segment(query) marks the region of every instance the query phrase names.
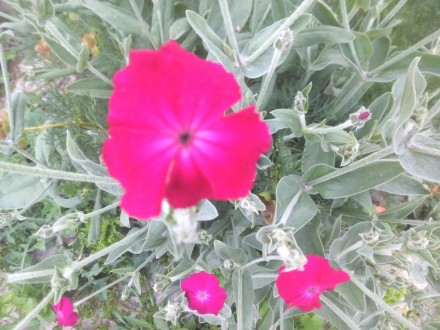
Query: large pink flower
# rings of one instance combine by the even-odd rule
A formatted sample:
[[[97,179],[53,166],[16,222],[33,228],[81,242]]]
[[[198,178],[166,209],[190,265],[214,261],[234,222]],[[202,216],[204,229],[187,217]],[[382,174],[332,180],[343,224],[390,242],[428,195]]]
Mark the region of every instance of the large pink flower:
[[[73,311],[73,305],[69,297],[62,297],[58,303],[56,304],[52,304],[53,309],[57,316],[57,322],[58,326],[74,326],[78,321],[78,315],[77,313]]]
[[[130,64],[114,75],[114,90],[110,100],[108,120],[110,138],[104,143],[103,156],[111,175],[118,179],[125,190],[121,205],[130,215],[144,219],[160,214],[162,198],[166,198],[172,207],[181,208],[192,206],[205,198],[225,200],[245,197],[251,189],[256,172],[256,163],[261,153],[269,151],[271,140],[267,125],[263,122],[253,106],[232,114],[224,113],[241,98],[240,88],[232,74],[227,72],[221,65],[201,59],[183,49],[175,41],[170,41],[157,51],[143,50],[130,51]]]
[[[321,303],[319,297],[325,291],[332,291],[339,284],[350,280],[349,275],[342,270],[336,270],[332,269],[327,259],[319,256],[312,255],[308,255],[306,264],[303,271],[298,270],[288,271],[284,271],[284,265],[280,268],[278,277],[276,281],[276,285],[280,296],[290,307],[296,307],[304,312],[308,312],[316,308],[321,308]]]
[[[187,297],[189,307],[201,314],[213,314],[217,315],[223,307],[227,297],[226,290],[219,286],[219,281],[215,275],[201,271],[201,272],[193,274],[181,282],[181,288],[185,293],[186,299]]]

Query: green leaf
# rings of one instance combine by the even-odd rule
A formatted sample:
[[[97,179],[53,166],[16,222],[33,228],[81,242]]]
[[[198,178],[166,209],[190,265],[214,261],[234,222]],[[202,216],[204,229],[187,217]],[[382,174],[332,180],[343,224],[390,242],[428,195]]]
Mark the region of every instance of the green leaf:
[[[333,26],[315,26],[313,27],[304,28],[294,39],[293,48],[304,48],[323,43],[326,44],[333,44],[346,43],[354,40],[356,35],[351,32],[346,30],[346,29]]]
[[[357,286],[350,282],[348,282],[338,285],[337,285],[334,291],[338,293],[354,307],[358,311],[364,314],[366,307],[366,298],[364,294]]]
[[[389,219],[393,220],[394,219],[403,219],[409,215],[411,213],[425,201],[426,197],[427,196],[423,196],[410,201],[405,203],[400,203],[402,204],[392,206],[386,209],[386,211],[379,213],[378,216],[379,220],[383,219],[384,220]]]
[[[404,196],[417,196],[428,195],[429,191],[423,186],[422,182],[406,174],[403,174],[388,182],[378,186],[374,189],[394,194]]]
[[[190,30],[191,26],[188,21],[188,20],[186,17],[178,19],[174,21],[170,28],[170,37],[175,40],[177,40]]]
[[[306,314],[300,316],[301,323],[304,328],[304,330],[310,330],[323,329],[324,323],[324,319],[317,315],[310,314]]]
[[[330,247],[329,254],[329,260],[336,260],[341,267],[354,261],[359,255],[356,248],[355,250],[352,246],[358,245],[361,240],[360,235],[366,233],[370,231],[372,227],[371,221],[362,221],[364,222],[359,222],[352,226],[347,230],[343,236],[333,241]],[[364,245],[362,245],[358,248],[360,248]]]
[[[251,14],[253,5],[253,0],[242,0],[238,1],[234,0],[227,0],[232,23],[233,26],[242,29],[245,25]],[[208,23],[212,30],[216,31],[217,34],[221,36],[221,38],[225,38],[226,34],[225,29],[225,24],[220,10],[219,1],[215,0],[210,2],[210,14],[208,18]]]
[[[303,136],[302,128],[300,120],[300,115],[296,110],[292,109],[276,109],[270,112],[275,117],[284,121],[287,126],[291,129],[292,133],[292,137],[299,137]]]
[[[303,185],[300,176],[295,175],[291,175],[282,178],[279,182],[276,189],[276,209],[274,219],[274,224],[281,223],[288,227],[292,227],[298,230],[310,221],[314,217],[318,210],[317,206],[309,195],[309,194],[303,191]]]
[[[366,34],[358,32],[355,32],[356,39],[353,42],[356,54],[359,60],[362,67],[362,68],[367,69],[369,61],[373,53],[373,46],[371,41]]]
[[[71,159],[73,164],[77,167],[86,171],[87,173],[100,176],[108,176],[108,173],[105,167],[90,160],[84,154],[72,138],[69,132],[67,132],[66,141],[66,145],[67,151]],[[122,195],[122,188],[117,183],[113,184],[103,184],[99,183],[97,185],[99,188],[112,194],[118,196]]]
[[[421,73],[438,77],[440,76],[440,55],[419,52],[415,52],[410,56],[397,62],[397,63],[390,66],[385,69],[377,75],[373,77],[369,78],[369,81],[380,82],[389,82],[394,81],[399,78],[407,74],[408,68],[415,57],[420,57],[420,61],[418,67]]]
[[[308,171],[312,167],[317,164],[322,164],[327,165],[333,167],[335,162],[335,153],[332,151],[324,152],[321,146],[321,142],[312,142],[306,138],[304,149],[302,154],[301,171],[304,173]]]
[[[233,60],[226,55],[224,51],[225,45],[218,35],[213,31],[204,18],[195,12],[188,10],[187,9],[186,14],[189,23],[194,30],[202,39],[206,47],[219,62],[229,71],[233,71],[234,67]]]
[[[256,60],[251,63],[249,63],[243,68],[245,76],[249,78],[257,78],[263,76],[268,72],[270,64],[272,60],[275,48],[271,45],[266,51],[259,56]],[[265,40],[275,33],[284,22],[285,20],[278,21],[260,31],[249,40],[241,54],[241,56],[246,62],[246,58],[250,57],[258,49]],[[303,14],[293,24],[291,28],[292,30],[294,41],[294,45],[298,32],[302,30],[307,25],[310,20],[311,16],[307,14]],[[283,52],[278,62],[278,66],[282,64],[288,56],[289,52]]]
[[[125,10],[106,1],[90,0],[80,0],[80,3],[86,8],[92,11],[96,15],[113,27],[117,31],[127,34],[139,35],[143,32],[139,25],[139,22],[134,15],[125,11]]]
[[[325,181],[313,185],[313,189],[320,193],[325,199],[333,199],[351,196],[366,191],[386,182],[390,181],[404,172],[398,161],[390,160],[379,160],[358,168],[354,168],[352,171],[346,172],[347,167],[342,169],[343,171],[333,169],[325,165],[315,165],[304,174],[304,182],[311,181],[320,177],[326,172],[332,172],[332,177]]]
[[[84,95],[96,98],[108,99],[112,92],[113,87],[98,78],[85,78],[83,79],[77,80],[69,85],[67,89],[69,92],[80,95]]]
[[[404,149],[403,154],[399,155],[399,160],[403,168],[411,174],[417,177],[433,182],[440,183],[440,142],[432,139],[422,134],[416,134],[407,144]]]
[[[391,44],[391,40],[388,37],[384,36],[374,39],[372,42],[373,51],[371,56],[370,59],[368,69],[372,70],[386,62],[390,49]]]
[[[11,103],[12,119],[13,127],[10,128],[11,132],[11,139],[14,144],[18,143],[23,132],[25,124],[24,122],[24,118],[27,107],[27,100],[26,95],[22,92],[18,91],[14,91],[11,96]]]
[[[319,1],[315,3],[315,4],[312,11],[313,15],[319,20],[322,25],[329,25],[338,27],[341,25],[337,19],[337,15],[332,11],[331,7],[326,4],[325,2]]]
[[[302,252],[306,255],[310,254],[319,255],[324,255],[324,250],[320,235],[321,220],[319,216],[315,216],[314,218],[301,228],[295,232],[295,239]]]
[[[251,276],[247,270],[238,269],[238,270],[233,272],[232,279],[233,291],[234,289],[235,302],[237,310],[237,329],[248,330],[252,330],[253,328],[254,311],[253,310],[254,305],[253,301],[254,297],[254,289],[252,284],[252,280]]]
[[[285,0],[271,0],[271,10],[272,16],[274,21],[277,21],[286,18],[286,16],[288,16]]]
[[[404,126],[414,113],[417,103],[419,97],[426,87],[426,81],[423,76],[417,68],[420,58],[415,58],[411,64],[406,77],[398,80],[396,82],[393,86],[393,95],[396,100],[395,109],[398,115],[396,119],[391,119],[390,122],[395,124],[393,132],[393,140],[394,152],[398,155],[402,154],[408,139],[408,135],[404,128]]]
[[[44,190],[46,189],[40,178],[35,176],[10,174],[0,179],[0,210],[20,209],[26,207],[32,202],[36,203],[45,197]]]
[[[232,260],[240,265],[243,265],[246,261],[247,259],[246,254],[244,250],[240,248],[233,248],[226,244],[218,240],[214,240],[214,249],[218,257],[223,260],[231,259]]]

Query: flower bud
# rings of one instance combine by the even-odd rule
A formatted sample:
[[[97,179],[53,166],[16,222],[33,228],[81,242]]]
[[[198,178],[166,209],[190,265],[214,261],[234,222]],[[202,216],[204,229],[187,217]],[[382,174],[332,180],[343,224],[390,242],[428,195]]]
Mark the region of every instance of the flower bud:
[[[352,125],[355,129],[359,129],[363,127],[367,121],[371,119],[371,112],[363,106],[359,109],[359,110],[349,116],[349,120],[351,121]]]
[[[171,322],[174,326],[177,324],[177,320],[178,320],[182,312],[181,305],[177,302],[172,302],[168,301],[167,305],[163,308],[163,310],[165,314],[165,319],[167,322]]]
[[[157,293],[163,292],[171,283],[171,280],[167,277],[163,275],[158,275],[155,279],[153,287],[153,291],[154,291]]]
[[[369,245],[372,245],[378,242],[380,237],[380,233],[375,229],[374,228],[369,231],[370,232],[360,234],[360,236],[365,243]]]
[[[283,260],[283,261],[286,266],[285,271],[298,270],[303,270],[304,266],[307,262],[307,258],[290,244],[286,242],[279,245],[277,249],[277,252]]]
[[[200,230],[198,236],[198,241],[203,244],[208,245],[212,238],[212,235],[210,234],[205,230]]]
[[[36,235],[40,236],[41,238],[46,239],[53,237],[54,233],[54,232],[51,226],[47,225],[43,225],[36,233]]]
[[[284,52],[290,50],[291,47],[293,42],[293,35],[291,30],[290,29],[286,29],[280,33],[274,43],[274,47]]]
[[[223,263],[223,267],[228,270],[232,270],[234,268],[235,264],[235,262],[234,261],[230,259],[225,259]]]
[[[53,290],[58,292],[59,291],[68,287],[69,285],[69,280],[64,277],[63,274],[63,273],[59,268],[55,267],[55,270],[50,282]]]

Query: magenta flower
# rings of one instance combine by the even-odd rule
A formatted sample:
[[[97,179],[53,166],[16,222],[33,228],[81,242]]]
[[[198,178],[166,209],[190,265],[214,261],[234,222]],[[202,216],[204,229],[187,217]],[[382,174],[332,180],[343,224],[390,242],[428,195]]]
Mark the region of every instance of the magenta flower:
[[[183,208],[196,205],[201,199],[209,198],[221,200],[238,199],[246,196],[252,187],[256,172],[256,163],[262,153],[269,150],[271,142],[268,126],[263,122],[253,106],[232,114],[224,113],[241,98],[240,88],[233,75],[227,72],[221,65],[201,59],[183,49],[174,41],[170,41],[157,51],[143,50],[130,51],[130,64],[114,75],[114,90],[110,99],[108,120],[110,137],[104,142],[103,155],[110,174],[119,181],[125,190],[121,205],[126,212],[133,216],[145,219],[160,214],[162,198],[167,198],[170,205],[176,208]]]
[[[284,265],[280,268],[278,277],[276,281],[276,285],[280,296],[290,307],[295,307],[304,312],[308,312],[321,307],[320,296],[324,291],[332,291],[338,284],[346,282],[350,280],[349,274],[342,270],[335,270],[331,268],[328,260],[322,257],[308,254],[306,263],[303,271],[298,270],[288,271],[284,271]]]
[[[219,286],[219,281],[215,275],[203,271],[191,275],[181,282],[181,288],[185,293],[190,308],[201,314],[213,314],[217,315],[223,307],[227,296],[226,290]]]
[[[60,326],[74,326],[78,321],[78,313],[74,312],[73,309],[73,305],[69,297],[62,297],[58,303],[59,304],[52,304],[53,309],[57,316],[57,325]]]

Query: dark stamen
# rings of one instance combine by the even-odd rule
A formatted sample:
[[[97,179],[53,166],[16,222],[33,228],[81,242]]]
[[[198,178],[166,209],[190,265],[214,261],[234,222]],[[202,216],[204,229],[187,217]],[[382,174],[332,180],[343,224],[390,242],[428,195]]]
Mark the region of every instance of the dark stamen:
[[[191,137],[190,133],[186,131],[186,132],[181,133],[179,136],[179,140],[181,144],[186,145],[190,142],[191,138]]]

